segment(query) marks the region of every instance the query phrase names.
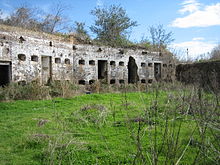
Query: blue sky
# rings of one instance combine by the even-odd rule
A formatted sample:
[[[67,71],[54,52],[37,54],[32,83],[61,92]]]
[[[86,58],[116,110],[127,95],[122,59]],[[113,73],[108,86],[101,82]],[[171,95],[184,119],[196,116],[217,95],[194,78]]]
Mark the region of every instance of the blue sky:
[[[103,7],[113,4],[121,5],[126,10],[129,17],[138,22],[139,26],[134,28],[129,38],[134,41],[140,41],[143,36],[149,36],[147,29],[152,25],[163,24],[165,29],[174,33],[175,40],[170,47],[183,58],[186,56],[186,49],[189,48],[189,55],[191,58],[195,58],[200,55],[211,51],[211,49],[220,43],[220,0],[64,0],[59,1],[70,8],[65,13],[73,23],[74,21],[85,22],[88,27],[94,22],[94,17],[90,13],[91,10],[98,6]],[[51,9],[58,1],[54,0],[0,0],[0,7],[3,11],[5,16],[17,7],[23,4],[26,4],[32,7],[38,7],[48,13]]]

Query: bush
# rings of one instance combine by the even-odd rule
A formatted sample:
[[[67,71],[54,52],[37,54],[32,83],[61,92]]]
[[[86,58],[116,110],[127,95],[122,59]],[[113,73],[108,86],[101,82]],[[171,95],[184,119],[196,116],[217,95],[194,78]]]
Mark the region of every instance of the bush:
[[[3,87],[0,88],[0,99],[3,100],[19,100],[24,99],[31,100],[48,99],[50,98],[49,92],[49,88],[46,86],[39,85],[41,84],[37,82],[33,82],[25,85],[20,85],[17,83],[11,83],[7,86]]]
[[[62,81],[58,80],[60,81],[56,80],[58,81],[53,81],[50,85],[50,93],[51,97],[61,97],[68,98],[74,96],[77,92],[78,88],[79,89],[75,84],[70,82],[71,81],[64,80]]]

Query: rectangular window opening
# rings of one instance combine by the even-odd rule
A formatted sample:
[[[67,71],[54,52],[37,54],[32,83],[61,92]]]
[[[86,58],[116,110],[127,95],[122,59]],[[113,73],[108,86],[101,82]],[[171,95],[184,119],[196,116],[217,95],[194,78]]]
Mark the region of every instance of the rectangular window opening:
[[[85,65],[85,60],[79,60],[79,65]]]
[[[38,62],[38,56],[34,55],[32,56],[31,57],[31,61]]]
[[[55,58],[55,63],[57,64],[61,63],[61,59],[59,58]]]
[[[89,63],[89,65],[95,65],[95,61],[94,60],[90,60]]]
[[[104,82],[107,82],[108,69],[107,65],[108,67],[107,62],[107,60],[98,60],[98,79],[102,79],[106,81]]]
[[[119,64],[119,66],[124,66],[124,62],[120,61]]]

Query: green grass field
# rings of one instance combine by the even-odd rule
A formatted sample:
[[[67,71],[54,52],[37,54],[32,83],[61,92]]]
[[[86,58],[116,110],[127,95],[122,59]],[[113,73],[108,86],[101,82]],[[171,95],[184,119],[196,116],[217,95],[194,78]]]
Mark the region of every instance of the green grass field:
[[[137,92],[133,93],[107,94],[92,94],[79,96],[69,99],[57,98],[52,100],[34,101],[22,101],[4,102],[0,103],[0,165],[12,164],[16,165],[23,164],[87,164],[156,164],[219,164],[219,144],[218,140],[219,134],[219,130],[215,129],[219,126],[219,116],[214,114],[213,118],[206,119],[209,113],[202,115],[198,109],[212,110],[216,107],[215,111],[219,113],[219,105],[215,105],[215,97],[211,95],[203,96],[202,100],[197,99],[198,103],[191,99],[197,98],[191,92],[165,91],[153,91],[146,93]]]

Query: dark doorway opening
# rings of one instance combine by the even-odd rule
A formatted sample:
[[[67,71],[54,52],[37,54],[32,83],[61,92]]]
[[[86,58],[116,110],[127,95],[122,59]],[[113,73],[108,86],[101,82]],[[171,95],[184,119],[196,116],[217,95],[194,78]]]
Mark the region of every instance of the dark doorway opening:
[[[90,85],[95,83],[95,80],[89,80],[89,83]]]
[[[98,79],[100,79],[106,82],[107,82],[107,72],[108,74],[107,69],[108,71],[107,66],[107,60],[98,60]]]
[[[10,63],[1,63],[0,61],[0,86],[4,86],[10,83],[11,77],[11,68]]]
[[[78,84],[83,85],[87,84],[86,83],[85,80],[80,80],[79,79]]]
[[[43,56],[41,57],[42,69],[42,83],[45,84],[49,84],[52,80],[52,60],[50,56]]]
[[[142,78],[141,83],[146,83],[146,81],[147,80],[143,79]]]
[[[124,84],[126,82],[123,80],[119,80],[119,84]]]
[[[161,78],[161,63],[154,63],[154,75],[156,80],[159,81]]]
[[[110,82],[110,84],[115,84],[116,82],[116,80],[115,79],[111,79]]]
[[[137,72],[138,68],[134,58],[133,57],[129,57],[128,68],[128,83],[137,83],[139,79],[138,73]]]

